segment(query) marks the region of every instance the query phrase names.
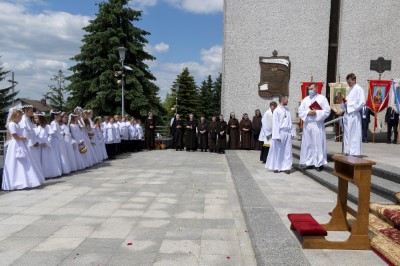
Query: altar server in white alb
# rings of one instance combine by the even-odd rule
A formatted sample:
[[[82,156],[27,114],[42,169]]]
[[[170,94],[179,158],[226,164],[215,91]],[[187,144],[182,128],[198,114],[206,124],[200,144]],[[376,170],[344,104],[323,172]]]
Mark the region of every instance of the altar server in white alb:
[[[270,108],[266,111],[261,120],[262,126],[258,140],[262,142],[263,142],[263,146],[261,147],[260,160],[261,161],[265,164],[269,151],[271,143],[272,137],[273,111],[277,108],[277,103],[273,100],[270,104]]]
[[[341,106],[342,107],[342,111],[337,112],[338,116],[344,113],[343,120],[343,125],[344,129],[343,135],[344,153],[347,155],[351,155],[360,156],[362,151],[361,152],[362,144],[362,129],[361,116],[360,111],[365,104],[365,97],[364,90],[357,83],[355,74],[351,73],[346,78],[348,84],[350,88],[349,92],[346,98]]]
[[[323,165],[327,164],[326,137],[324,122],[326,118],[330,115],[330,106],[325,96],[318,94],[318,90],[315,83],[311,83],[308,88],[310,95],[303,99],[298,110],[299,117],[303,120],[303,135],[301,144],[300,165],[308,167],[315,167],[317,171],[321,171],[323,169]]]
[[[284,172],[289,175],[291,170],[292,164],[292,123],[290,111],[287,106],[288,102],[288,96],[279,96],[279,106],[274,110],[273,114],[272,137],[272,141],[270,150],[268,155],[266,164],[266,168],[275,172],[273,173]]]

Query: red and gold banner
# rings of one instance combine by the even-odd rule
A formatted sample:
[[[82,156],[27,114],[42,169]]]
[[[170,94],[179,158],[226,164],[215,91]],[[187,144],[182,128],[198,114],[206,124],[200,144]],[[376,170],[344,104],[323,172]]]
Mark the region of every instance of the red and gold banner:
[[[324,82],[301,82],[302,99],[303,99],[308,96],[308,87],[310,83],[315,83],[317,86],[318,90],[318,94],[320,94],[322,93],[322,89],[324,84]]]
[[[367,101],[367,107],[371,109],[375,114],[384,110],[388,107],[389,97],[389,93],[392,85],[392,81],[390,80],[369,80],[368,83],[369,83],[369,87]]]

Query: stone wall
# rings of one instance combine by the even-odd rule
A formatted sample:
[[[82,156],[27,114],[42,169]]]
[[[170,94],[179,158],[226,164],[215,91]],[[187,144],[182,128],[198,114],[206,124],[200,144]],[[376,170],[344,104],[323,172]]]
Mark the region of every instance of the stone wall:
[[[241,1],[225,0],[224,11],[224,39],[223,60],[222,113],[227,117],[231,111],[235,111],[239,119],[244,111],[253,116],[255,109],[259,108],[264,112],[268,107],[270,101],[278,98],[263,98],[258,95],[258,84],[260,76],[259,56],[272,56],[272,51],[276,49],[281,56],[289,56],[291,63],[291,74],[289,96],[289,103],[292,113],[292,119],[297,121],[296,112],[301,97],[300,86],[300,81],[309,81],[312,73],[315,81],[321,81],[326,82],[329,34],[330,6],[332,1],[326,0],[297,0],[287,1],[257,0],[245,0]],[[370,60],[375,60],[381,56],[392,61],[392,71],[383,73],[382,79],[400,78],[400,33],[400,20],[398,16],[400,9],[400,0],[388,0],[376,1],[372,0],[362,1],[341,0],[341,9],[338,63],[337,68],[343,82],[348,73],[354,72],[357,76],[358,83],[364,88],[367,95],[367,79],[378,79],[378,74],[370,70]],[[383,123],[382,130],[386,132],[386,127]],[[381,114],[378,119],[383,122]]]
[[[263,113],[268,107],[271,100],[279,101],[275,98],[263,98],[258,95],[258,84],[260,80],[259,56],[272,56],[273,50],[277,50],[280,56],[289,56],[291,63],[291,76],[289,88],[289,105],[292,111],[292,119],[296,121],[296,111],[301,98],[300,81],[309,81],[312,73],[315,81],[326,81],[327,68],[330,8],[330,0],[301,0],[293,1],[251,0],[241,1],[225,0],[224,25],[223,74],[222,99],[222,112],[227,118],[233,110],[239,119],[245,111],[252,117],[256,108],[261,109]]]
[[[387,60],[392,60],[392,70],[382,73],[382,79],[400,78],[400,21],[399,17],[400,7],[400,1],[396,0],[386,0],[376,1],[370,0],[359,2],[348,0],[342,0],[341,13],[341,19],[339,41],[339,45],[338,68],[344,81],[346,74],[353,72],[356,74],[359,85],[364,88],[366,96],[368,91],[368,80],[374,79],[378,79],[379,75],[374,71],[370,71],[370,60],[375,60],[379,57],[383,57]],[[383,126],[376,131],[388,131],[384,121],[385,110],[378,115],[378,123]],[[373,131],[373,121],[370,124],[370,130]]]

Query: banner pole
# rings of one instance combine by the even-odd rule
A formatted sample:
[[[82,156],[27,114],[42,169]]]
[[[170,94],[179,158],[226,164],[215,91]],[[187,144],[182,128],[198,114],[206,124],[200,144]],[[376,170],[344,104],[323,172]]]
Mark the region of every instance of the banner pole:
[[[376,132],[377,120],[377,115],[375,111],[374,116],[374,128],[373,141],[373,145],[375,142],[375,136]]]

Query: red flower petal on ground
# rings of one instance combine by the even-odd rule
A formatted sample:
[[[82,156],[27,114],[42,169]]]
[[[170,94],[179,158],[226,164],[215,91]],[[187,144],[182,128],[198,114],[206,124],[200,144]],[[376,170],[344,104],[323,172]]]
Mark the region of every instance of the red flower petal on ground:
[[[230,258],[230,256],[225,257],[229,260]]]
[[[132,242],[127,243],[128,246],[131,246],[132,244]]]

